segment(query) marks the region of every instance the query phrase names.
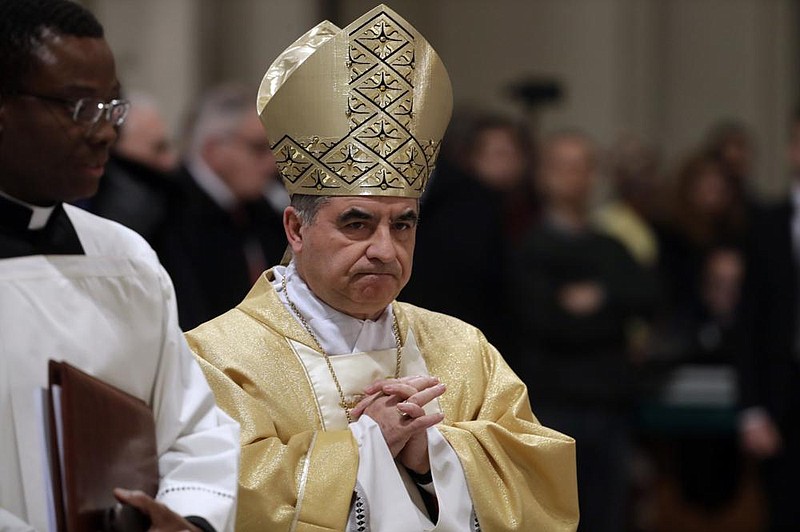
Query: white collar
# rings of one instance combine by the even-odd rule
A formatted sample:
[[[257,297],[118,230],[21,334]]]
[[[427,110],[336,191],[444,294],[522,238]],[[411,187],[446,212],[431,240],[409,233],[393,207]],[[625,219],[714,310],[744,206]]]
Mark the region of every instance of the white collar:
[[[44,228],[49,220],[50,217],[55,209],[55,206],[44,207],[33,205],[13,197],[0,190],[0,195],[9,200],[15,203],[25,207],[31,210],[31,217],[28,226],[28,230],[38,230]]]
[[[390,304],[377,320],[363,320],[350,316],[331,307],[316,296],[297,272],[293,260],[287,267],[279,266],[273,268],[274,278],[272,284],[286,309],[302,324],[289,305],[282,288],[282,280],[286,275],[287,287],[291,300],[305,319],[320,343],[323,350],[331,356],[345,354],[360,353],[395,348],[395,340],[393,330],[393,310]]]
[[[197,185],[216,203],[224,210],[228,211],[233,209],[237,205],[238,201],[232,190],[208,165],[201,157],[191,157],[186,163],[187,168]]]

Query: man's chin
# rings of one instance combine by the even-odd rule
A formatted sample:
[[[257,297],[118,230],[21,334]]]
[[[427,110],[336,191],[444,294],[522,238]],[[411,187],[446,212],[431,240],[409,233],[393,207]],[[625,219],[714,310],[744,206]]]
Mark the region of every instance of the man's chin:
[[[369,313],[379,313],[389,305],[397,296],[400,292],[396,288],[396,284],[392,284],[392,287],[386,286],[379,287],[373,286],[364,287],[358,291],[357,295],[353,299],[355,303],[363,308],[364,312]]]
[[[73,202],[87,199],[93,197],[98,191],[100,182],[100,178],[88,178],[83,175],[80,179],[76,179],[73,181],[68,189],[64,190],[59,199],[61,201]]]

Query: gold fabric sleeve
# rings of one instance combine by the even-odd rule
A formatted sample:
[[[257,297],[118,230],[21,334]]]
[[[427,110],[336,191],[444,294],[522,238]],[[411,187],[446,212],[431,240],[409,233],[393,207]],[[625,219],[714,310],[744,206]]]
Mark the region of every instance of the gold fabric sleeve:
[[[439,399],[446,417],[439,429],[458,455],[464,470],[475,510],[483,532],[541,530],[551,532],[576,530],[578,522],[578,506],[574,439],[540,425],[532,412],[525,386],[478,330],[454,318],[430,312],[401,303],[398,314],[401,330],[406,330],[405,323],[412,323],[419,346],[431,374],[439,377],[447,386],[447,392]]]
[[[312,342],[282,307],[267,281],[261,278],[242,305],[188,333],[186,337],[199,362],[221,408],[240,423],[242,448],[236,530],[240,532],[272,530],[322,531],[343,530],[348,516],[358,463],[358,448],[349,430],[322,432],[310,387],[303,369],[282,334],[248,313],[250,308],[282,318],[275,327],[295,333],[295,339],[304,343]]]

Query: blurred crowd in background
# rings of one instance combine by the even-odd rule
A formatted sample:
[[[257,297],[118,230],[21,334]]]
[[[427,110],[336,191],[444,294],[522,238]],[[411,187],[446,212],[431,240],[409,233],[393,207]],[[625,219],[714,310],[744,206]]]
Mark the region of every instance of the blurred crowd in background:
[[[775,226],[759,223],[780,207],[761,205],[752,194],[755,140],[745,123],[721,122],[707,133],[706,139],[673,168],[660,159],[660,148],[630,132],[615,139],[594,139],[576,129],[545,134],[530,130],[521,117],[498,116],[472,107],[456,110],[444,141],[435,173],[422,200],[412,279],[399,299],[461,318],[479,327],[527,384],[533,409],[542,423],[577,438],[582,531],[765,530],[768,487],[758,473],[758,454],[770,456],[770,447],[743,441],[740,408],[752,344],[745,302],[747,270],[764,255],[754,250],[776,239]],[[255,110],[252,91],[234,83],[210,89],[197,104],[178,139],[170,137],[155,100],[144,94],[127,94],[133,105],[97,195],[80,206],[137,230],[152,244],[175,283],[182,329],[188,330],[238,304],[261,271],[279,262],[286,247],[281,214],[289,201]],[[791,168],[800,175],[800,121],[786,120],[793,133],[787,152]]]

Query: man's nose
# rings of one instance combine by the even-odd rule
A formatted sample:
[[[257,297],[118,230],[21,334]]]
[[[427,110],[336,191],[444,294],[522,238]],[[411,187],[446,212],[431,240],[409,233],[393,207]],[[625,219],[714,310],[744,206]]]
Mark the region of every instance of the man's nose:
[[[388,225],[380,224],[374,232],[371,238],[367,251],[367,258],[372,259],[379,260],[385,264],[395,259],[396,253],[394,242],[392,236],[391,231]]]
[[[113,125],[111,121],[106,119],[105,114],[99,118],[99,120],[90,126],[87,132],[87,137],[92,144],[100,144],[110,146],[115,142],[118,136],[118,128]]]

